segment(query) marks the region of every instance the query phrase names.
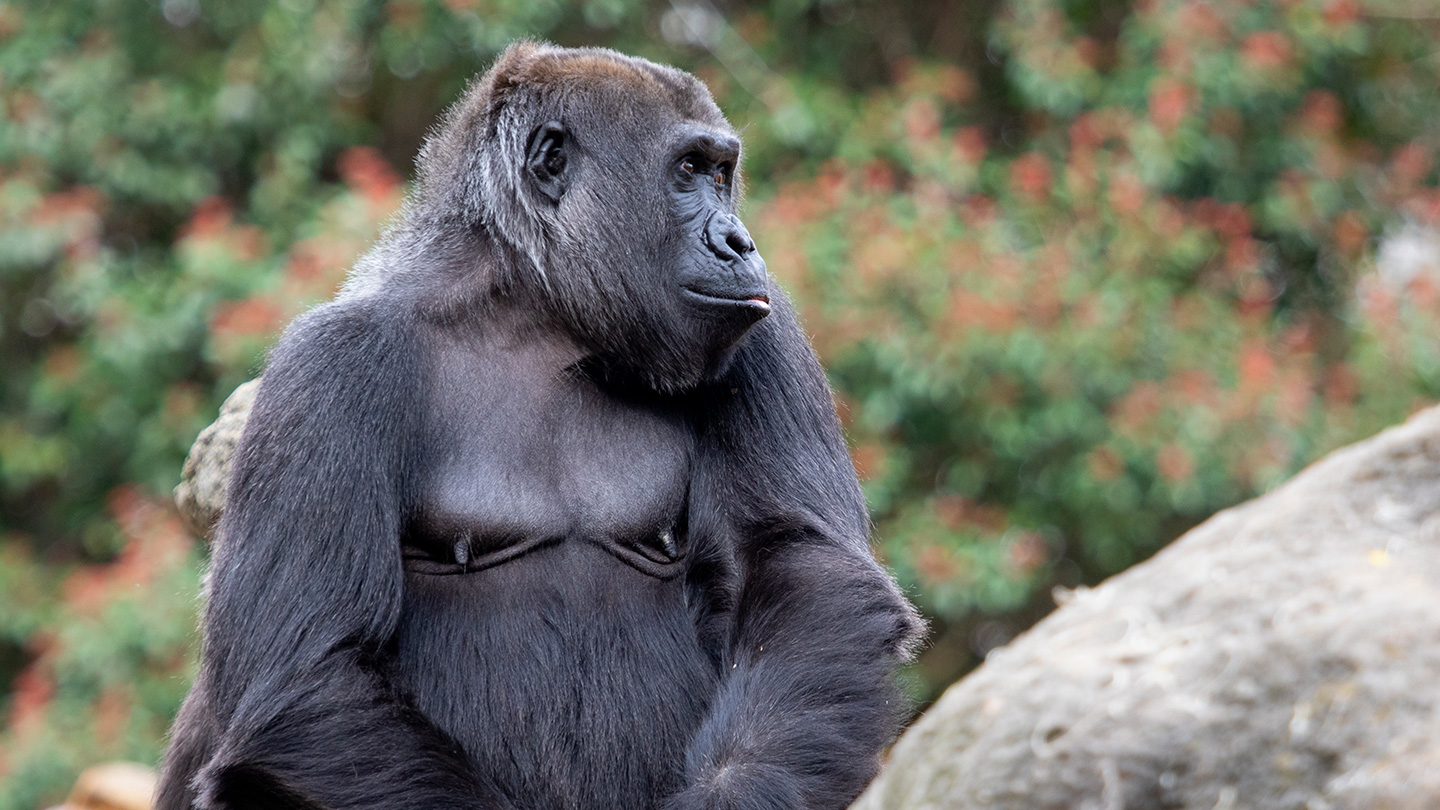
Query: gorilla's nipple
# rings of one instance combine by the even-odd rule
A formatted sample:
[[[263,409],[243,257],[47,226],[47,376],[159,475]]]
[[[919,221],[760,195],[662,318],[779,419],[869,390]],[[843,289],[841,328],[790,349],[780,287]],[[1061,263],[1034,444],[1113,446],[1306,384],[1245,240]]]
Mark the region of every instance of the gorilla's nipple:
[[[467,565],[470,557],[470,542],[468,536],[456,541],[453,550],[455,562],[462,567]]]
[[[674,532],[670,529],[666,529],[660,533],[659,538],[661,548],[668,557],[672,560],[678,558],[679,554],[678,547],[674,538]]]

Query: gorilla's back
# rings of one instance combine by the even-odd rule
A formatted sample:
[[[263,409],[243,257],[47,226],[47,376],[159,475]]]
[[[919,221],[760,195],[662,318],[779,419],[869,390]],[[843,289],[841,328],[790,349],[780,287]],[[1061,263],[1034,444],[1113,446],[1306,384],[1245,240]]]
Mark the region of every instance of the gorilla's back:
[[[406,607],[396,643],[394,683],[464,748],[480,772],[491,776],[519,806],[604,810],[616,807],[650,808],[681,786],[686,745],[702,719],[718,678],[698,641],[683,598],[684,576],[661,579],[622,562],[610,551],[578,538],[546,545],[500,565],[464,574],[406,573]]]

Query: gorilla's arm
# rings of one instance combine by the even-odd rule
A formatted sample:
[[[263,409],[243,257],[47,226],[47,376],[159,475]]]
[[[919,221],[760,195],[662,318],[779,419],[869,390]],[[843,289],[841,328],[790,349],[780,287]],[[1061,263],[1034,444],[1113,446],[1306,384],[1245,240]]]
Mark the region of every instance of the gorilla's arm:
[[[416,415],[422,406],[414,330],[393,307],[385,316],[354,302],[324,306],[293,324],[274,353],[237,453],[211,577],[205,623],[206,658],[201,679],[216,728],[222,729],[213,754],[192,783],[200,807],[487,808],[504,806],[475,777],[454,744],[390,692],[375,663],[396,627],[403,599],[399,540],[407,495]]]
[[[714,548],[733,543],[740,584],[733,601],[732,630],[722,656],[722,685],[687,755],[687,789],[672,799],[671,809],[779,810],[783,808],[844,808],[878,769],[878,755],[907,709],[893,682],[894,671],[918,638],[922,623],[868,550],[868,519],[854,470],[843,442],[826,380],[783,294],[774,291],[775,311],[747,337],[734,363],[713,393],[702,437],[692,503],[692,536]]]

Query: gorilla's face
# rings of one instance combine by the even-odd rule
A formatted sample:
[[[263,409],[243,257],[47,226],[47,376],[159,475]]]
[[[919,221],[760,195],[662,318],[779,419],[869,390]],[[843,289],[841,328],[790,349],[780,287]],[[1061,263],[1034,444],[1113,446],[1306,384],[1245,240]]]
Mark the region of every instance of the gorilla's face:
[[[636,379],[661,392],[689,389],[723,371],[744,333],[771,311],[767,271],[746,228],[736,215],[740,142],[700,82],[686,74],[636,59],[608,60],[610,70],[598,80],[591,64],[584,82],[555,82],[559,89],[523,107],[529,113],[519,178],[536,233],[529,250],[543,276],[544,289],[572,333],[593,352],[600,368],[613,377]],[[564,64],[550,69],[564,76]]]
[[[675,258],[675,280],[688,302],[704,313],[722,313],[747,327],[769,312],[768,281],[765,267],[746,228],[734,212],[736,173],[740,150],[740,140],[727,133],[718,133],[698,126],[685,133],[670,151],[670,205],[683,239],[681,255]]]

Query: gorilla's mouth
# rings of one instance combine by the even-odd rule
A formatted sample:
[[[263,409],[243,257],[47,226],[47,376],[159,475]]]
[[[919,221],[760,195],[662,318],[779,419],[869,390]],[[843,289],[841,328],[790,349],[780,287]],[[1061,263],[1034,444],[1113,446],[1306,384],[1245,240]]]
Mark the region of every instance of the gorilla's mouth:
[[[737,306],[755,310],[760,313],[768,313],[771,309],[769,298],[766,293],[740,294],[735,296],[717,295],[705,292],[689,287],[683,287],[684,292],[690,297],[708,305],[717,306]]]

